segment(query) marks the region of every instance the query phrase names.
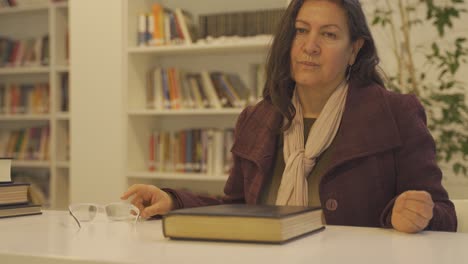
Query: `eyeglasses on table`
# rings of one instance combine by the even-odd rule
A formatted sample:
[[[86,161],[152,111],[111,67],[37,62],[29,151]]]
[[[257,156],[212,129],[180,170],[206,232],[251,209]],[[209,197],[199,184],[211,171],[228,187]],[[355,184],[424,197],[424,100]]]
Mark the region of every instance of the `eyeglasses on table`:
[[[92,203],[78,203],[69,205],[68,209],[70,214],[76,222],[80,229],[81,227],[81,223],[85,222],[89,222],[93,221],[98,213],[105,213],[108,219],[112,221],[123,221],[132,220],[136,223],[140,215],[140,210],[135,206],[131,204],[120,202],[116,202],[103,205]]]

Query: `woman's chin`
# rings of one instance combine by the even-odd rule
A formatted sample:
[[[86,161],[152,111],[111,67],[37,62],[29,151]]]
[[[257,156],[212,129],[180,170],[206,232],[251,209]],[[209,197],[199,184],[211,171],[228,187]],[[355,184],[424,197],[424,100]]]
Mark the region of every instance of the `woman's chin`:
[[[319,87],[321,83],[317,80],[302,80],[300,79],[296,81],[296,85],[302,87]]]

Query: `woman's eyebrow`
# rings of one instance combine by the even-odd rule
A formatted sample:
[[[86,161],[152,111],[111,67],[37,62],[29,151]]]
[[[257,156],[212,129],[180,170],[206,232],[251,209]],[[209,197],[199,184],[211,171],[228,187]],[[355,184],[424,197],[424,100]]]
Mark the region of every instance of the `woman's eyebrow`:
[[[339,25],[335,24],[326,24],[319,27],[322,28],[327,28],[334,27],[340,30],[341,30],[341,27]],[[307,21],[299,19],[296,19],[296,23],[304,24],[309,26],[310,25]]]
[[[338,25],[334,24],[329,24],[321,26],[321,28],[329,28],[333,27],[339,29],[337,30],[341,30],[341,29]]]
[[[306,21],[298,19],[297,18],[295,22],[298,23],[300,23],[309,25],[310,24]]]

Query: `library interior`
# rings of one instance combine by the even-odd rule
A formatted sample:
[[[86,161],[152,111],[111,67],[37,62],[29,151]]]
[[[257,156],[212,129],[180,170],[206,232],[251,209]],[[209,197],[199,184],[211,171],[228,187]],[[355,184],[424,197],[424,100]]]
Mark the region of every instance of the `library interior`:
[[[0,229],[12,227],[9,237],[16,242],[14,232],[22,233],[21,227],[13,228],[15,219],[21,219],[23,226],[35,223],[32,217],[48,217],[38,221],[54,230],[53,246],[62,257],[78,257],[57,244],[68,243],[88,261],[120,263],[145,262],[150,259],[136,253],[150,250],[152,238],[138,237],[121,244],[129,249],[120,255],[117,241],[101,252],[112,256],[100,258],[100,253],[89,253],[96,241],[88,245],[62,237],[60,230],[50,227],[59,212],[70,212],[80,225],[72,210],[80,211],[78,204],[93,204],[99,212],[103,204],[108,218],[116,217],[111,209],[129,187],[141,184],[177,190],[222,200],[226,192],[243,184],[250,196],[258,181],[247,177],[241,182],[231,181],[232,174],[250,170],[271,157],[276,158],[276,152],[264,154],[258,163],[238,162],[247,158],[232,153],[237,138],[236,124],[244,109],[262,104],[266,95],[278,101],[275,110],[282,101],[268,92],[269,74],[281,74],[270,67],[274,38],[294,2],[355,2],[361,4],[377,49],[386,89],[396,94],[413,94],[424,108],[425,127],[435,142],[435,162],[441,171],[440,184],[455,204],[459,229],[468,232],[468,81],[468,1],[358,0],[331,1],[323,0],[234,0],[0,0]],[[294,242],[285,250],[266,257],[273,248],[259,246],[257,253],[242,246],[233,249],[251,256],[247,261],[271,259],[273,263],[286,262],[289,257],[301,263],[301,253],[311,257],[316,253],[324,257],[324,263],[334,263],[327,248],[312,240],[315,234],[305,239],[320,248],[320,252],[299,253],[299,249],[308,250],[305,243],[294,249]],[[404,251],[405,237],[382,238],[370,232],[366,242],[384,256],[385,242],[403,255],[390,255],[381,263],[403,263],[412,257]],[[7,246],[0,246],[0,257],[18,264],[28,260],[24,255],[47,257],[32,247],[9,255]],[[159,252],[167,252],[163,259],[173,263],[190,260],[176,254],[176,244],[160,245]],[[455,242],[466,245],[467,237],[441,236],[443,241],[453,241],[456,263],[468,263]],[[370,162],[362,155],[337,166],[336,171],[352,170]],[[336,210],[346,203],[336,198],[322,201],[323,210]],[[317,234],[331,240],[341,232],[340,226],[327,228]],[[435,238],[429,237],[427,243],[414,249],[423,252],[438,245]],[[441,249],[442,255],[431,260],[423,256],[428,263],[450,259],[450,252]],[[372,113],[364,113],[370,129],[379,126]],[[187,250],[194,260],[201,260],[205,249],[201,248],[199,254],[193,249]],[[114,226],[119,241],[131,230]],[[349,137],[365,143],[374,136],[363,134]],[[88,233],[74,238],[92,242],[94,234]],[[42,215],[5,218],[10,213]],[[345,230],[349,242],[358,232],[354,230]],[[229,244],[220,244],[218,254],[230,250]],[[48,239],[49,234],[38,231],[37,239]],[[109,235],[99,234],[98,241],[110,241]],[[261,134],[257,138],[241,142],[264,142]],[[260,132],[263,123],[248,124]],[[381,187],[387,181],[376,179],[375,186]],[[354,245],[343,252],[351,257]],[[151,223],[140,224],[150,233]],[[215,255],[212,260],[232,262]],[[142,208],[129,207],[133,214]],[[74,224],[67,214],[66,225]],[[398,147],[388,152],[397,155]],[[370,252],[367,260],[372,261],[374,255]],[[364,208],[376,206],[371,201]]]

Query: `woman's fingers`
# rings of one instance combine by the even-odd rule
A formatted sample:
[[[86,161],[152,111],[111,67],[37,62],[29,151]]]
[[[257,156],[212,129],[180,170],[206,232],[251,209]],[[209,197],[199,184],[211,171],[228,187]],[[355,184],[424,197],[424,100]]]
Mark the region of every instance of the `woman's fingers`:
[[[159,214],[163,214],[166,212],[162,212],[160,205],[160,202],[157,202],[153,204],[152,205],[145,208],[143,209],[145,210],[141,211],[141,216],[145,218],[146,218]]]
[[[142,185],[140,184],[134,184],[128,188],[126,192],[124,192],[120,198],[120,199],[125,200],[129,198],[131,196],[139,191],[142,187]]]
[[[430,194],[424,191],[406,191],[397,198],[394,205],[392,216],[392,224],[395,229],[404,232],[414,233],[423,230],[429,223],[433,216],[433,211],[434,203]]]

